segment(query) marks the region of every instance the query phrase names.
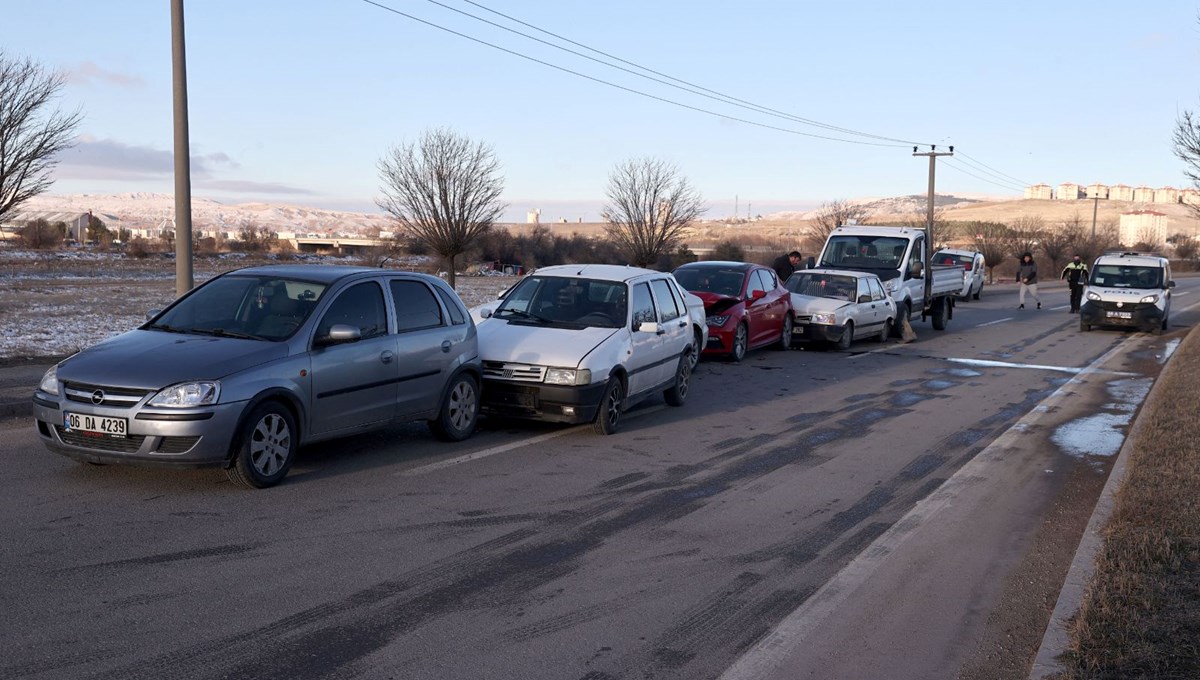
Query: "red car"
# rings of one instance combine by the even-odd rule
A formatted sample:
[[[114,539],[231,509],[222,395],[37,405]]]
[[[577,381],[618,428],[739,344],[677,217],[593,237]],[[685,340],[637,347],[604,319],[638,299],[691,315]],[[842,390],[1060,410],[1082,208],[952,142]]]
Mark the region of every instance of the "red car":
[[[742,360],[750,349],[772,345],[785,349],[790,348],[794,318],[790,296],[771,268],[754,264],[735,262],[707,261],[686,264],[674,270],[673,274],[681,287],[704,300],[709,336],[703,355],[724,355],[736,362]]]

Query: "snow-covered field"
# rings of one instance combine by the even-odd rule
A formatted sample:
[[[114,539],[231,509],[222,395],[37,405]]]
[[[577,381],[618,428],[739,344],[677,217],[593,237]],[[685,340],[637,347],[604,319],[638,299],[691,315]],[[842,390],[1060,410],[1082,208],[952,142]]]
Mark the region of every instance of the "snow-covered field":
[[[64,356],[144,323],[146,311],[164,306],[175,297],[175,261],[163,257],[139,259],[126,258],[120,254],[81,250],[76,251],[40,252],[0,250],[0,359]],[[465,304],[469,307],[494,299],[497,293],[512,284],[512,277],[471,277],[459,276],[457,289]],[[222,258],[196,259],[193,268],[194,281],[198,284],[223,271],[257,263],[242,256],[227,256]],[[358,260],[345,258],[319,258],[317,262],[349,264],[366,264]]]

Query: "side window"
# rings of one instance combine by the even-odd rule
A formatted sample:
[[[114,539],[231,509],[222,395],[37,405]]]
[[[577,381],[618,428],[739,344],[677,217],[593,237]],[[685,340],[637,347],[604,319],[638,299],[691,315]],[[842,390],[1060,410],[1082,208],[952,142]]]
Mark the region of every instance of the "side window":
[[[665,279],[655,279],[651,283],[659,314],[659,318],[664,322],[676,319],[680,316],[680,312],[676,305],[674,296],[671,294],[669,282]]]
[[[434,288],[442,300],[449,313],[453,325],[463,325],[466,321],[466,317],[459,302],[451,294],[440,287],[435,286]]]
[[[749,298],[757,290],[761,290],[765,292],[767,289],[763,286],[762,281],[759,277],[756,270],[749,275],[749,281],[746,293]]]
[[[886,296],[882,288],[878,279],[871,278],[873,279],[868,279],[869,288],[873,301],[877,301],[884,300]]]
[[[774,272],[762,269],[761,269],[756,271],[760,279],[764,290],[768,292],[775,290],[778,286],[777,277]]]
[[[352,286],[341,293],[329,306],[317,328],[317,337],[327,335],[334,324],[346,324],[359,328],[363,339],[387,334],[387,319],[383,291],[376,282],[363,282]]]
[[[397,321],[397,331],[402,332],[443,325],[440,307],[434,295],[424,283],[410,280],[392,279],[389,283]]]
[[[860,278],[857,282],[857,290],[854,301],[856,304],[863,295],[870,297],[870,291],[868,286],[867,279]]]
[[[685,316],[689,315],[685,299],[684,300],[682,290],[676,281],[671,280],[669,287],[673,295],[677,307],[680,311],[681,315]]]
[[[917,239],[914,243],[909,259],[908,271],[912,271],[913,265],[919,263],[923,266],[923,239]]]
[[[642,322],[656,322],[656,318],[653,300],[650,293],[649,283],[638,283],[633,288],[632,306],[633,312],[633,328],[636,329]]]

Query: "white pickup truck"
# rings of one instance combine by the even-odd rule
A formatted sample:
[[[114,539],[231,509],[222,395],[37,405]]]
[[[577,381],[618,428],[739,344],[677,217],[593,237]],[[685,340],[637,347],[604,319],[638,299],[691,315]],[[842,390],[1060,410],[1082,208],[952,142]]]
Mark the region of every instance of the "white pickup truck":
[[[963,289],[964,266],[931,264],[929,272],[925,271],[926,253],[925,230],[896,226],[866,226],[854,225],[834,228],[828,237],[816,265],[823,268],[863,271],[877,274],[897,306],[897,315],[911,319],[914,311],[919,313],[922,320],[929,316],[934,330],[943,330],[952,316],[955,298]]]

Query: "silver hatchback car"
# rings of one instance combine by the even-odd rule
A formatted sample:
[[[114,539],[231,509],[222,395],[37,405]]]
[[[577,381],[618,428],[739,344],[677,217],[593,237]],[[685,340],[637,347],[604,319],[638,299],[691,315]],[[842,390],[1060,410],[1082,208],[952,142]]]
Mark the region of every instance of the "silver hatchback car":
[[[257,489],[277,484],[288,473],[299,445],[352,434],[404,421],[426,419],[434,435],[447,441],[463,440],[474,432],[478,415],[481,368],[475,326],[461,300],[445,282],[433,276],[362,267],[311,265],[279,265],[241,269],[219,275],[181,297],[142,326],[77,353],[47,371],[33,397],[37,431],[48,449],[82,461],[225,467],[232,480]]]

